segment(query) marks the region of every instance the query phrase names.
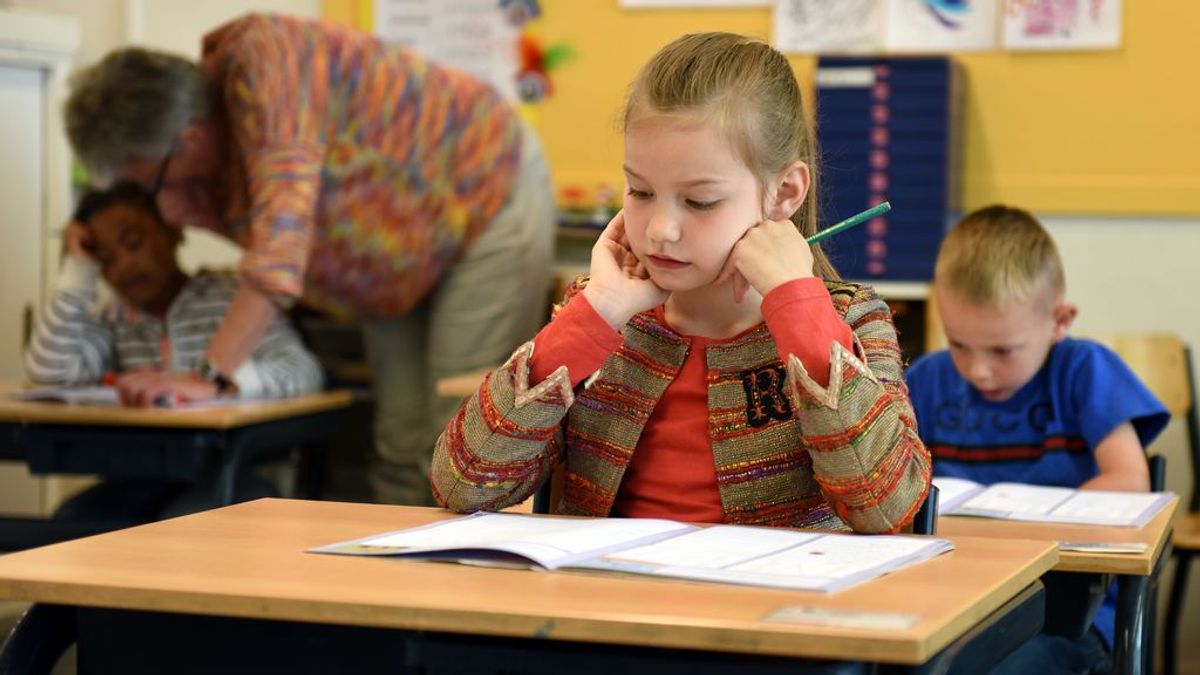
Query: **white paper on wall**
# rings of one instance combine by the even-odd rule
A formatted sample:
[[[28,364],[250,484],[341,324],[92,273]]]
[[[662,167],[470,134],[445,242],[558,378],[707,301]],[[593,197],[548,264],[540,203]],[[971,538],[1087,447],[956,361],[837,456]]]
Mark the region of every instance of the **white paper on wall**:
[[[853,54],[878,52],[883,46],[886,5],[882,0],[838,0],[834,3],[827,0],[776,0],[773,17],[773,43],[780,51],[798,53],[848,53]]]
[[[518,70],[517,40],[520,30],[508,22],[497,0],[374,0],[374,32],[386,41],[413,49],[432,60],[470,73],[491,83],[509,100],[516,100],[515,77]]]
[[[998,0],[888,0],[885,16],[886,33],[883,41],[887,50],[913,52],[986,50],[996,48],[999,41],[999,15],[1001,8]]]
[[[1120,47],[1122,9],[1120,0],[1005,0],[1003,23],[1003,44],[1006,49],[1014,50],[1116,49]]]

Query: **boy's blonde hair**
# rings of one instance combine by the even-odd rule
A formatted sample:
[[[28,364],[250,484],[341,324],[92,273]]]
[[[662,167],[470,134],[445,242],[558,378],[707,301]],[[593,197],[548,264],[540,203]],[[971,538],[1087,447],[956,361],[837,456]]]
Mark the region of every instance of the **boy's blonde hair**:
[[[643,119],[659,115],[690,116],[717,123],[747,167],[758,177],[761,186],[797,159],[810,167],[811,184],[804,202],[791,219],[806,238],[816,232],[818,211],[817,148],[805,116],[801,94],[795,75],[785,56],[766,43],[740,35],[714,32],[687,35],[667,45],[651,58],[632,83],[623,118],[624,129]],[[840,276],[819,246],[813,246],[814,272],[821,279],[836,280]]]
[[[936,286],[952,291],[971,303],[988,306],[998,306],[1013,300],[1037,299],[1053,302],[1066,292],[1063,268],[1055,243],[1036,218],[1026,211],[1002,205],[992,205],[971,213],[955,226],[942,242],[935,266],[934,282]]]

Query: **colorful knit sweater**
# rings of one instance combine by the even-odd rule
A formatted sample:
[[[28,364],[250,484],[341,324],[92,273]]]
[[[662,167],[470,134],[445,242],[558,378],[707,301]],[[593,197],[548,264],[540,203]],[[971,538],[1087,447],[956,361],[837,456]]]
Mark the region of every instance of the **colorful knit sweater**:
[[[826,282],[835,308],[854,333],[855,353],[834,343],[827,389],[812,380],[794,355],[785,366],[764,323],[732,342],[708,347],[709,432],[725,519],[729,523],[894,533],[912,520],[930,484],[930,457],[916,434],[915,421],[901,374],[900,354],[889,309],[869,288],[838,282]],[[439,503],[456,511],[497,510],[526,500],[560,465],[565,466],[562,494],[555,511],[567,515],[608,516],[647,419],[686,356],[687,340],[656,319],[652,311],[633,317],[624,330],[624,343],[578,392],[572,390],[565,366],[540,383],[528,383],[528,363],[534,343],[523,344],[505,364],[493,371],[447,426],[435,449],[431,482]],[[791,414],[750,422],[750,396],[786,396]],[[749,387],[747,380],[779,382],[775,393]],[[568,291],[567,301],[583,288],[579,283]]]
[[[223,177],[219,233],[246,249],[239,271],[245,282],[284,304],[303,296],[308,303],[335,314],[370,318],[403,315],[427,296],[443,272],[484,229],[511,195],[519,162],[521,127],[516,111],[487,84],[467,74],[430,63],[415,52],[386,44],[365,32],[280,16],[252,14],[224,25],[205,37],[201,68],[219,95],[216,113],[229,133],[231,157]]]

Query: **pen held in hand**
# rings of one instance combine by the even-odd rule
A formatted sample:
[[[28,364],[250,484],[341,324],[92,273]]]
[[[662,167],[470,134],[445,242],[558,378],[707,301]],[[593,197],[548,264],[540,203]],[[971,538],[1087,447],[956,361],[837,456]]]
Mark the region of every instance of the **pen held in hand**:
[[[154,398],[153,403],[153,407],[166,408],[174,408],[183,406],[187,403],[187,399],[179,394],[161,394]]]
[[[805,240],[810,244],[816,244],[843,231],[850,229],[871,219],[888,212],[891,207],[889,202],[885,201],[867,210],[846,219],[810,236]]]

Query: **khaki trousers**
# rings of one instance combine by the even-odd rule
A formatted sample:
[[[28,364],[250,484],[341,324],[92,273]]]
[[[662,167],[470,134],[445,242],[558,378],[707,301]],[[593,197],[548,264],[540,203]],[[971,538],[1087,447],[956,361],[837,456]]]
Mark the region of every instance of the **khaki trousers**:
[[[532,339],[548,314],[548,293],[555,227],[554,201],[548,167],[536,135],[527,126],[523,130],[521,163],[512,196],[459,262],[447,271],[433,292],[418,308],[403,317],[367,322],[364,327],[367,356],[375,384],[376,413],[374,434],[377,458],[369,477],[377,502],[413,505],[433,505],[428,479],[434,443],[462,400],[436,397],[435,386],[439,379],[501,364],[520,343]]]

